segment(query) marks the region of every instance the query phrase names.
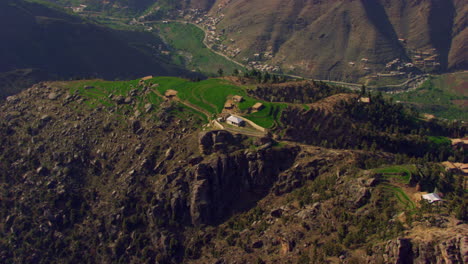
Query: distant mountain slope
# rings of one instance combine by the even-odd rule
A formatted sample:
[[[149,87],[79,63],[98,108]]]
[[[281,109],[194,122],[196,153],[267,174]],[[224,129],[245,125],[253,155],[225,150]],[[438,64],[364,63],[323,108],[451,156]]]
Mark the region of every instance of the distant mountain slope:
[[[87,10],[103,11],[107,14],[137,17],[143,14],[151,14],[151,20],[161,19],[167,15],[181,19],[205,19],[207,28],[216,35],[214,45],[218,47],[229,47],[236,55],[235,60],[271,66],[266,68],[272,69],[279,65],[283,72],[310,77],[354,82],[365,76],[369,77],[401,71],[406,73],[435,72],[442,72],[467,69],[468,54],[464,51],[468,43],[468,31],[466,25],[468,6],[464,0],[361,0],[357,1],[341,0],[322,1],[318,0],[184,0],[107,0],[47,0],[67,6],[79,3],[87,5]],[[202,16],[199,10],[209,11],[210,18]],[[393,59],[400,59],[391,67],[385,68]],[[365,83],[369,80],[359,80]],[[180,13],[173,10],[185,11]]]
[[[466,26],[467,4],[462,0],[398,0],[394,1],[374,0],[349,1],[345,0],[324,1],[308,0],[303,1],[293,0],[235,0],[231,1],[219,0],[211,12],[212,16],[224,17],[217,26],[217,32],[224,31],[228,40],[232,39],[234,44],[243,50],[238,58],[246,57],[253,58],[255,53],[271,52],[273,56],[267,63],[281,65],[284,70],[292,69],[305,75],[334,79],[345,79],[350,76],[360,76],[367,74],[369,70],[376,71],[382,70],[386,63],[396,58],[415,62],[417,52],[428,52],[438,56],[439,69],[443,71],[467,68],[467,55],[463,48],[467,46],[467,31]],[[360,63],[363,58],[369,59],[367,64]]]
[[[113,30],[84,21],[78,17],[36,3],[14,0],[0,1],[0,34],[4,40],[0,42],[0,72],[13,71],[19,69],[34,68],[39,69],[56,78],[97,77],[110,79],[121,78],[134,78],[149,74],[168,75],[190,75],[187,71],[172,65],[155,53],[154,47],[163,44],[158,38],[150,34],[138,32],[129,32]],[[153,47],[148,49],[148,43]]]

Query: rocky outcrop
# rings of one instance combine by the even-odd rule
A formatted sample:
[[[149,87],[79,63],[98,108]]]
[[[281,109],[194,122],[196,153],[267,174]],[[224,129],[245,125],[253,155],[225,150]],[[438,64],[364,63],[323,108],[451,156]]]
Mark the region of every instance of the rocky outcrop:
[[[381,252],[368,258],[368,263],[375,263],[378,261],[383,261],[384,263],[401,264],[449,264],[468,263],[468,236],[466,234],[452,234],[448,231],[445,238],[439,238],[432,240],[426,240],[403,238],[399,238],[395,240],[388,241],[385,245],[376,247],[374,251]]]
[[[228,147],[232,147],[238,144],[240,140],[230,133],[224,130],[215,130],[212,131],[200,133],[199,138],[199,149],[202,154],[208,155],[214,152],[226,152],[228,149]],[[239,137],[243,137],[240,134]]]
[[[266,195],[277,180],[280,172],[285,170],[291,166],[297,152],[296,148],[288,148],[276,150],[270,148],[257,151],[252,151],[246,150],[227,155],[218,155],[196,166],[193,172],[193,181],[191,185],[190,206],[190,212],[192,220],[192,224],[196,225],[205,224],[211,224],[215,223],[239,209],[251,206],[253,202]]]

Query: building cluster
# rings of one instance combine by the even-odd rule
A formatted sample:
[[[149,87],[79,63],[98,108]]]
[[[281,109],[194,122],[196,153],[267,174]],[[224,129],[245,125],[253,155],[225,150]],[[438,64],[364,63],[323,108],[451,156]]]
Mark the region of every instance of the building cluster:
[[[412,52],[411,56],[415,66],[422,68],[431,68],[436,69],[441,66],[439,59],[439,54],[437,54],[436,49],[432,48],[434,49],[422,50],[417,50]]]
[[[347,64],[351,67],[358,67],[366,72],[370,72],[371,70],[368,66],[369,59],[367,58],[362,58],[361,57],[360,62],[351,61]]]
[[[221,4],[217,13],[213,16],[205,14],[202,10],[196,9],[190,9],[183,13],[179,14],[184,20],[189,21],[204,28],[206,32],[205,44],[213,49],[222,53],[231,58],[235,58],[242,53],[242,49],[236,46],[234,39],[226,39],[225,35],[217,29],[217,26],[225,16],[222,12],[223,4]],[[263,62],[273,58],[273,52],[269,51],[259,53],[255,53],[250,57],[243,58],[243,61],[246,62],[249,67],[260,71],[275,72],[280,72],[281,68],[276,65],[270,65]]]

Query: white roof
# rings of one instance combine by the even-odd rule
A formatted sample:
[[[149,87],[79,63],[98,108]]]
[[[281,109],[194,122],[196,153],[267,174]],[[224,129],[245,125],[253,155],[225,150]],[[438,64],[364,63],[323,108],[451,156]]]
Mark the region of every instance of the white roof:
[[[227,120],[228,121],[239,124],[239,123],[243,122],[243,119],[242,119],[238,117],[232,116],[232,115],[228,117]]]
[[[429,203],[437,202],[438,201],[442,201],[442,200],[438,194],[434,193],[432,193],[428,194],[422,195],[422,198],[428,201],[429,201]]]

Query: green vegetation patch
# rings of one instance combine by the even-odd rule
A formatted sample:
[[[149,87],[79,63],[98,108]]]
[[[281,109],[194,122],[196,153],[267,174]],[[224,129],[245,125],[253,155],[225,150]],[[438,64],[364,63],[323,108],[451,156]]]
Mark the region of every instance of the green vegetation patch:
[[[468,101],[467,87],[468,83],[468,73],[453,73],[438,76],[434,76],[429,79],[419,88],[417,90],[393,95],[393,99],[412,105],[422,112],[432,114],[438,117],[449,119],[463,120],[468,121],[468,113],[466,105]]]
[[[163,94],[170,89],[178,91],[177,95],[181,100],[186,101],[214,115],[221,113],[224,107],[226,100],[229,96],[239,95],[244,97],[244,101],[239,104],[239,110],[247,112],[248,109],[258,102],[262,103],[264,106],[260,111],[253,113],[245,113],[244,116],[260,126],[267,128],[271,128],[275,123],[279,122],[279,118],[283,109],[287,107],[288,104],[266,102],[248,96],[245,87],[236,86],[225,80],[219,79],[210,79],[198,82],[192,82],[184,79],[172,77],[157,77],[151,81],[159,84],[158,91]]]
[[[451,141],[450,139],[446,137],[428,136],[428,139],[435,144],[438,145],[442,146],[443,145],[451,145]]]
[[[159,23],[155,24],[160,36],[174,49],[170,54],[174,63],[184,66],[194,71],[197,71],[207,75],[213,76],[218,74],[218,70],[221,69],[228,74],[232,73],[235,69],[242,70],[240,66],[213,52],[203,44],[205,36],[204,31],[193,24],[172,22],[167,24]]]
[[[412,174],[416,173],[416,167],[413,165],[396,165],[392,166],[388,166],[372,170],[376,173],[382,174],[385,178],[390,179],[395,179],[405,184],[408,184]]]
[[[415,204],[414,203],[408,196],[405,192],[405,191],[400,188],[393,185],[389,185],[385,184],[387,185],[383,185],[383,188],[393,193],[398,201],[406,207],[406,208],[411,210],[416,208]]]
[[[241,115],[260,126],[267,128],[271,128],[280,122],[281,113],[285,108],[292,104],[282,103],[275,103],[259,100],[248,96],[247,87],[237,86],[226,80],[220,79],[209,79],[197,82],[193,82],[185,79],[174,77],[156,77],[145,82],[152,84],[159,84],[156,88],[159,95],[154,92],[150,92],[144,95],[140,95],[133,98],[136,102],[139,109],[143,110],[145,103],[150,103],[155,106],[159,105],[162,101],[161,95],[164,95],[167,90],[173,90],[177,91],[177,97],[186,105],[177,111],[188,111],[196,115],[201,117],[202,120],[207,121],[207,116],[215,117],[218,114],[222,113],[227,98],[236,95],[241,95],[244,99],[238,106]],[[138,85],[140,79],[128,81],[108,81],[98,80],[74,81],[66,84],[72,93],[76,93],[86,99],[85,104],[91,107],[97,107],[101,105],[108,106],[115,106],[116,102],[112,98],[119,96],[127,97],[130,91],[135,89],[140,91],[142,89]],[[260,111],[251,113],[250,108],[258,102],[262,103],[263,107]],[[124,109],[126,106],[130,111],[131,105],[123,105]]]

